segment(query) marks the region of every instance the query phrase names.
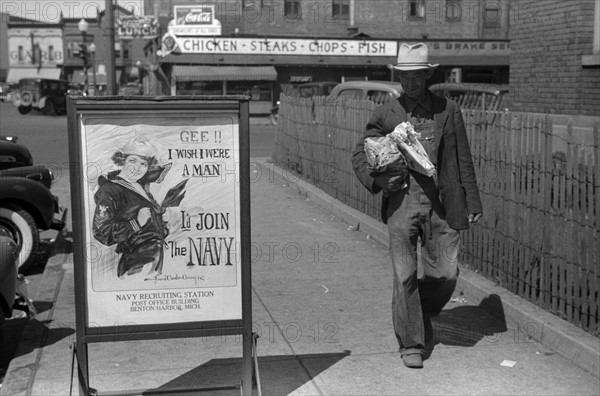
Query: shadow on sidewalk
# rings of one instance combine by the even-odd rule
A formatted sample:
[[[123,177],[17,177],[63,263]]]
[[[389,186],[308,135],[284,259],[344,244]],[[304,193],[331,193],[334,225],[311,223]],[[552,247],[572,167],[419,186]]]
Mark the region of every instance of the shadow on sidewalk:
[[[436,344],[470,347],[474,346],[481,341],[492,343],[498,342],[501,334],[507,331],[507,327],[500,296],[492,294],[481,301],[479,305],[470,305],[460,306],[442,311],[437,315],[425,320],[426,341],[426,352],[423,356],[424,360],[429,358]]]
[[[341,353],[266,356],[258,358],[259,376],[263,395],[277,395],[289,394],[306,384],[321,373],[351,354],[349,350]],[[178,395],[185,394],[196,394],[197,389],[210,390],[210,395],[239,395],[240,390],[233,387],[239,385],[241,378],[241,358],[228,358],[224,359],[214,359],[178,377],[158,388],[146,391],[147,394],[163,393],[176,390]],[[257,386],[256,379],[254,379],[253,393],[257,394]],[[231,389],[219,390],[215,388],[231,386]],[[189,391],[181,393],[185,389]],[[310,391],[312,387],[305,390]]]

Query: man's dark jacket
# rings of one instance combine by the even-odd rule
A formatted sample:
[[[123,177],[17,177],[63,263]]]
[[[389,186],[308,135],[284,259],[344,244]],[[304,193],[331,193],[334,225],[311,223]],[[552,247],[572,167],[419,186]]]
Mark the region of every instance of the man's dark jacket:
[[[435,130],[435,137],[434,144],[437,144],[437,158],[430,158],[436,167],[439,192],[439,197],[445,211],[446,220],[451,228],[458,230],[469,228],[467,213],[482,213],[482,206],[479,195],[471,154],[461,111],[457,103],[435,95],[430,94]],[[393,131],[397,125],[408,120],[407,110],[399,103],[406,103],[402,97],[397,100],[391,101],[377,108],[367,124],[365,137],[379,137],[384,136]],[[377,174],[369,168],[364,149],[364,138],[357,146],[353,154],[352,162],[355,173],[363,185],[373,194],[378,193],[382,189],[374,183],[374,179]],[[383,222],[387,223],[387,194],[383,194],[381,217]]]

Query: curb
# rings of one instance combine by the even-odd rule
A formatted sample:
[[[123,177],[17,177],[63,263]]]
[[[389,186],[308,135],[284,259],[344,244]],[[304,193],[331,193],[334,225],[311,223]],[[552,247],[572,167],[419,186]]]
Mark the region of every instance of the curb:
[[[596,378],[600,378],[600,343],[598,338],[548,312],[472,271],[461,266],[461,273],[456,287],[470,297],[478,304],[484,302],[482,307],[496,317],[509,323],[523,334],[524,341],[534,340],[561,355],[575,365],[589,372]],[[287,170],[273,163],[271,159],[258,159],[258,166],[269,167],[274,179],[294,189],[345,222],[354,225],[359,230],[384,246],[389,247],[387,229],[384,224],[365,214],[344,204],[318,188],[303,180],[296,173]]]

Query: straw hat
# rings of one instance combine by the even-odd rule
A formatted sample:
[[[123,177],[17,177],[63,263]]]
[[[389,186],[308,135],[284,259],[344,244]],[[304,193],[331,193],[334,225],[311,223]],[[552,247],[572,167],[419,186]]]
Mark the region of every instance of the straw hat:
[[[425,69],[436,69],[440,64],[430,64],[428,60],[428,49],[427,45],[423,43],[419,43],[412,45],[403,42],[400,46],[396,65],[388,65],[389,68],[402,71],[407,71]]]
[[[139,136],[129,140],[122,146],[120,150],[123,154],[128,155],[137,155],[141,157],[155,157],[157,153],[157,149],[152,145],[148,139],[144,137]]]

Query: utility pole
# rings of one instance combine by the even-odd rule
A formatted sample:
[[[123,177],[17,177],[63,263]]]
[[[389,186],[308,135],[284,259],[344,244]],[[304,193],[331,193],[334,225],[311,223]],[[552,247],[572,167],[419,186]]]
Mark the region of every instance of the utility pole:
[[[109,53],[107,69],[107,95],[117,95],[115,50],[115,30],[113,0],[105,0],[105,10],[107,17],[107,22],[108,26],[105,30],[108,37],[108,55]]]

